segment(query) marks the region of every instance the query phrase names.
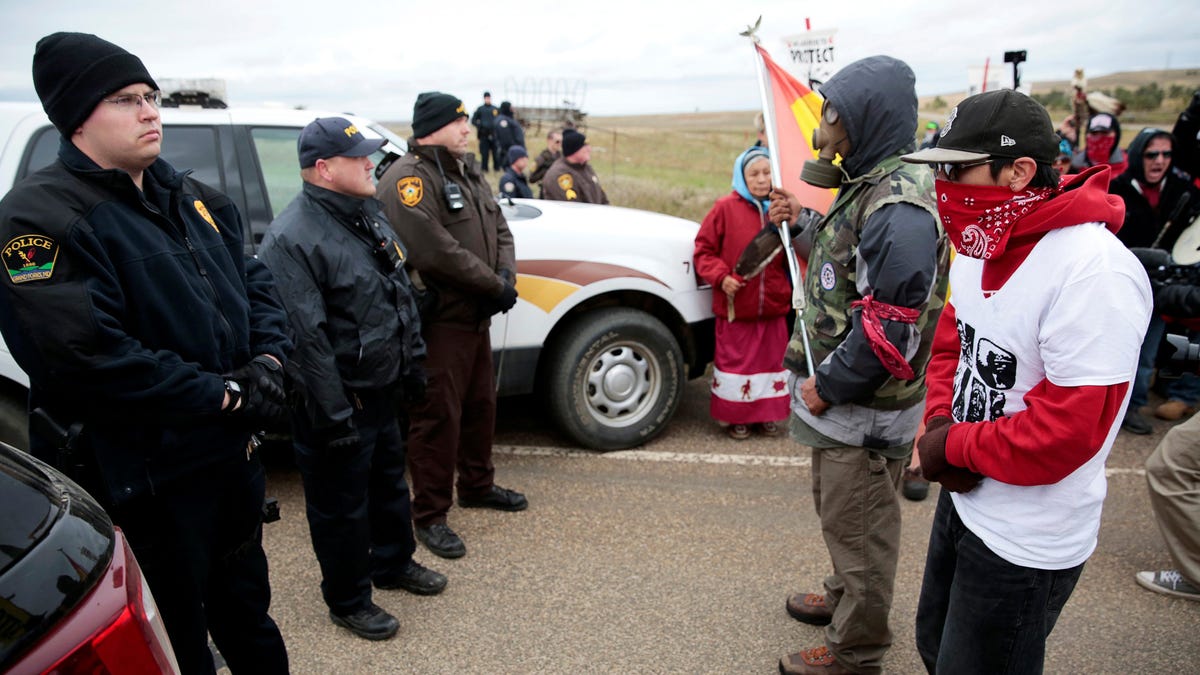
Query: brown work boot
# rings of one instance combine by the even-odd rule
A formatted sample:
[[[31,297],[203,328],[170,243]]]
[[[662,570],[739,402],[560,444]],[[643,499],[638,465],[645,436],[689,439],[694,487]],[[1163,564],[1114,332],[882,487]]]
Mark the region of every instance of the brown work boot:
[[[848,670],[839,663],[831,652],[824,646],[806,649],[794,654],[790,654],[780,659],[779,670],[783,675],[813,675],[817,674],[836,675],[853,675],[853,671]]]
[[[795,619],[804,623],[817,626],[824,626],[831,623],[832,611],[827,607],[824,594],[808,593],[797,593],[791,595],[787,598],[786,607],[787,613]]]
[[[1156,408],[1155,413],[1156,417],[1164,420],[1175,421],[1194,413],[1194,409],[1182,401],[1171,399],[1161,404]]]

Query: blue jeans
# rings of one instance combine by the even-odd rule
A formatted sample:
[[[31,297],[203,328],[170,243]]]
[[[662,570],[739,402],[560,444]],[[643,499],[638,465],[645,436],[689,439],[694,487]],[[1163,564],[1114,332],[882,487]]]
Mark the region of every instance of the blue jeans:
[[[997,556],[963,524],[956,511],[948,491],[942,489],[934,517],[916,620],[917,649],[929,673],[975,674],[990,673],[1037,674],[1043,671],[1045,644],[1082,571],[1083,564],[1064,570],[1043,570],[1015,565]]]
[[[1155,369],[1155,363],[1159,348],[1167,331],[1167,324],[1159,315],[1153,315],[1151,319],[1141,347],[1136,374],[1133,384],[1129,406],[1130,411],[1148,404],[1149,381]],[[1191,406],[1200,400],[1200,377],[1190,373],[1186,373],[1177,379],[1171,381],[1167,388],[1167,398],[1184,402]],[[1196,342],[1196,334],[1189,331],[1189,339]],[[1175,327],[1174,332],[1181,330]]]

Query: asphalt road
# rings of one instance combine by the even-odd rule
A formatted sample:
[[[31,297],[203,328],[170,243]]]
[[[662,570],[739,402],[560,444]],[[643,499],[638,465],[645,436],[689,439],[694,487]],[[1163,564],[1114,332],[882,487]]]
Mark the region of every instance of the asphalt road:
[[[417,560],[450,576],[448,589],[438,597],[417,597],[401,591],[376,592],[375,601],[399,617],[402,629],[395,639],[380,643],[364,642],[330,623],[319,593],[319,572],[309,543],[299,476],[286,465],[271,466],[268,491],[281,500],[283,519],[264,530],[274,593],[273,613],[286,639],[295,673],[772,673],[781,654],[822,643],[822,630],[795,622],[783,610],[788,592],[819,589],[829,564],[811,501],[809,451],[784,438],[731,441],[708,419],[705,380],[690,382],[678,415],[666,433],[641,449],[603,454],[576,449],[550,430],[533,400],[503,401],[496,441],[497,483],[526,492],[531,508],[516,514],[454,509],[449,520],[469,547],[466,557],[447,562],[419,548]],[[1156,420],[1154,436],[1120,435],[1109,462],[1109,487],[1099,544],[1049,641],[1046,673],[1186,673],[1200,670],[1200,604],[1147,592],[1134,582],[1134,572],[1171,566],[1150,511],[1141,464],[1170,424]],[[937,494],[936,486],[924,502],[903,501],[902,549],[891,621],[895,642],[884,663],[887,673],[924,673],[914,646],[913,624],[930,522]]]

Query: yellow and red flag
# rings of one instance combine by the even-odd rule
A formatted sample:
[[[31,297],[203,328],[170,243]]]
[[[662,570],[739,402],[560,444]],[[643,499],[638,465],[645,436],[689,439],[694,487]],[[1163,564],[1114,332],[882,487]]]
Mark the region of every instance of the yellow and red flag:
[[[823,214],[827,212],[836,194],[836,190],[816,187],[800,180],[799,176],[804,162],[816,158],[817,152],[811,145],[813,133],[819,124],[823,99],[774,62],[762,46],[755,44],[756,48],[764,64],[767,83],[770,88],[770,101],[773,106],[773,115],[768,115],[768,111],[764,111],[764,120],[774,119],[775,127],[774,141],[776,146],[771,148],[772,154],[778,157],[780,173],[776,180],[778,184],[795,194],[803,205]]]

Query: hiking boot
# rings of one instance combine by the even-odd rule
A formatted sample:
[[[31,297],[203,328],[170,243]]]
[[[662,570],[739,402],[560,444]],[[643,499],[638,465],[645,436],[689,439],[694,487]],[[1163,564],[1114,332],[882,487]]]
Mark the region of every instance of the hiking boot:
[[[794,654],[790,654],[780,659],[779,666],[780,673],[784,675],[810,675],[817,674],[840,675],[853,675],[851,671],[842,666],[825,645],[816,648],[806,649]]]
[[[1149,590],[1171,596],[1200,602],[1200,589],[1184,578],[1178,570],[1161,570],[1159,571],[1141,571],[1136,574],[1138,584]]]
[[[728,428],[727,432],[730,438],[737,440],[744,440],[750,437],[751,433],[748,426],[743,424],[731,424]]]
[[[824,594],[810,593],[797,593],[789,596],[786,602],[786,609],[788,614],[795,619],[804,623],[817,626],[824,626],[831,623],[832,611],[827,607]]]
[[[481,495],[473,498],[460,495],[458,499],[458,505],[463,508],[487,508],[502,511],[512,512],[521,511],[528,507],[528,501],[522,493],[493,485]]]
[[[1146,435],[1151,434],[1153,430],[1151,424],[1135,409],[1131,407],[1125,414],[1121,425],[1121,429],[1130,433],[1138,435]]]
[[[385,640],[394,636],[399,631],[399,622],[395,617],[371,602],[366,608],[350,614],[342,615],[335,614],[331,609],[329,615],[331,620],[334,624],[347,629],[359,637],[370,640]]]
[[[446,576],[421,565],[412,559],[399,575],[382,575],[372,580],[376,588],[383,590],[390,590],[401,589],[417,595],[435,595],[443,591],[448,582]]]
[[[436,523],[426,528],[415,527],[414,532],[416,539],[426,546],[431,552],[440,557],[450,559],[463,557],[466,553],[466,547],[461,538],[445,523]]]
[[[1193,408],[1182,401],[1171,399],[1159,405],[1155,410],[1155,416],[1161,419],[1171,421],[1179,420],[1185,416],[1190,415],[1194,412]]]

